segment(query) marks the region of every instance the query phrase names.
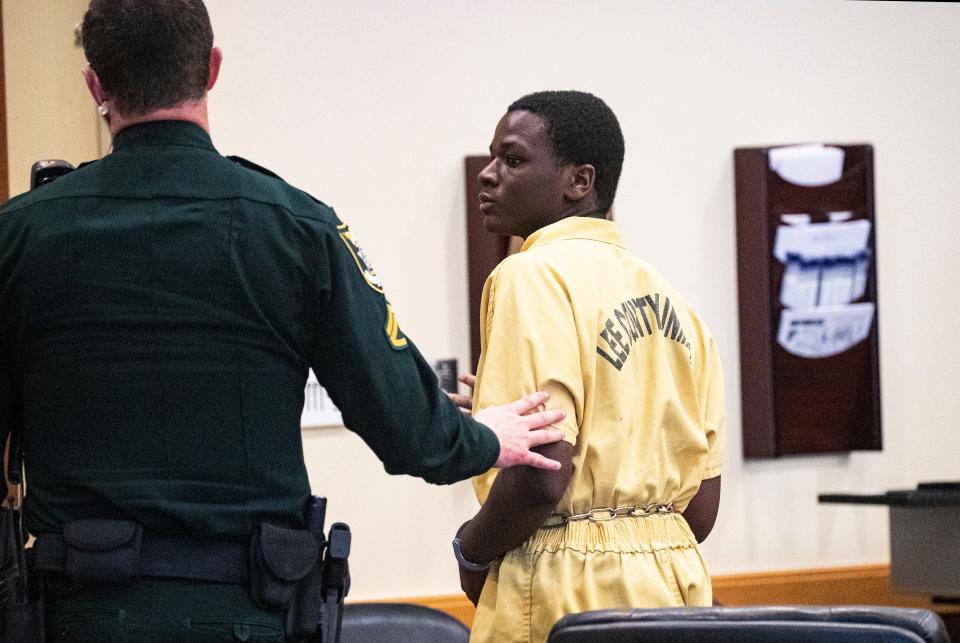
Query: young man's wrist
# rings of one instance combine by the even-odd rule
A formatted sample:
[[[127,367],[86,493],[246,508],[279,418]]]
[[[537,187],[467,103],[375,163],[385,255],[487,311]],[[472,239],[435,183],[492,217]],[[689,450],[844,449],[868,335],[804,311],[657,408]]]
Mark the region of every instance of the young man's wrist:
[[[483,560],[471,549],[469,536],[466,534],[468,526],[471,521],[468,520],[458,529],[452,544],[455,556],[459,565],[463,568],[469,571],[478,572],[487,570],[497,559],[496,557],[486,561]]]
[[[464,557],[461,550],[461,542],[460,538],[454,538],[452,542],[455,557],[460,567],[472,572],[482,572],[488,570],[494,561],[491,561],[483,563],[478,563],[471,561]]]

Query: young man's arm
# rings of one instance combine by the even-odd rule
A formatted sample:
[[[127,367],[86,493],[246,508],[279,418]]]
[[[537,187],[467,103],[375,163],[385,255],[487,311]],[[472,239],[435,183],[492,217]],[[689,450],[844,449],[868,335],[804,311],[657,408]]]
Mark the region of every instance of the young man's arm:
[[[482,353],[478,368],[473,409],[499,403],[519,392],[538,389],[549,392],[551,408],[564,411],[567,418],[554,426],[564,431],[564,441],[534,449],[541,456],[560,462],[560,470],[539,472],[527,467],[499,471],[493,481],[487,473],[475,483],[482,506],[475,517],[461,529],[460,552],[466,561],[481,564],[494,560],[520,545],[541,526],[563,496],[571,479],[573,446],[579,434],[578,417],[582,415],[583,385],[580,363],[581,349],[567,288],[550,266],[533,256],[520,253],[503,261],[486,281],[481,305]],[[461,567],[462,585],[471,600],[477,601],[486,574],[466,571]]]
[[[698,390],[703,406],[703,420],[708,449],[703,480],[697,493],[690,501],[683,514],[698,542],[703,542],[711,532],[717,517],[720,499],[721,473],[724,457],[726,438],[725,394],[723,373],[718,350],[712,337],[703,325],[701,333],[703,340],[698,353],[703,356],[698,360],[696,373]]]
[[[517,467],[499,472],[487,499],[475,517],[460,529],[461,553],[467,561],[482,564],[495,560],[523,543],[543,524],[565,492],[573,472],[572,457],[573,447],[570,443],[562,441],[534,449],[544,456],[562,463],[559,471],[549,471],[524,467]],[[471,572],[461,567],[461,584],[469,599],[476,605],[486,577],[486,572]]]
[[[703,480],[697,493],[691,500],[683,513],[684,517],[691,529],[698,542],[702,543],[710,533],[715,523],[718,512],[721,483],[721,475],[712,478]]]

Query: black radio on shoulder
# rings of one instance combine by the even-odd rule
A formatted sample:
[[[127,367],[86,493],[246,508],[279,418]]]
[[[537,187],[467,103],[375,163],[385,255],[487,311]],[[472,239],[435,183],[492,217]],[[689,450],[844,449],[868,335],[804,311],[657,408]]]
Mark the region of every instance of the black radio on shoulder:
[[[34,189],[40,186],[51,182],[60,176],[75,170],[74,166],[65,160],[55,159],[48,159],[35,162],[31,168],[31,173],[30,188]]]

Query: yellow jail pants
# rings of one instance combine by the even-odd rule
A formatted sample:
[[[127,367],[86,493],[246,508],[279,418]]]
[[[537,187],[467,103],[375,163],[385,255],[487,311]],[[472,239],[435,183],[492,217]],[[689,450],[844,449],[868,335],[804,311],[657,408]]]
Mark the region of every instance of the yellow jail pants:
[[[641,517],[622,517],[604,522],[576,521],[560,527],[539,529],[526,543],[509,553],[491,569],[480,599],[471,633],[470,643],[539,643],[545,641],[553,624],[566,614],[609,608],[708,606],[713,602],[710,578],[694,537],[680,514],[661,514]]]

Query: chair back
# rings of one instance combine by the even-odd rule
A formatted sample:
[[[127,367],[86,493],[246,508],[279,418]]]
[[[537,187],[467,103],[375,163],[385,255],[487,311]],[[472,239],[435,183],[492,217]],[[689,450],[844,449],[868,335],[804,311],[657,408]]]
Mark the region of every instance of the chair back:
[[[720,643],[791,643],[829,641],[833,643],[860,643],[881,641],[887,643],[950,643],[943,621],[930,610],[879,606],[765,606],[761,607],[726,607],[601,610],[569,615],[558,621],[551,630],[547,643],[662,643],[700,641]]]
[[[401,641],[405,643],[467,643],[469,636],[469,629],[455,618],[441,611],[415,604],[399,603],[359,603],[344,605],[340,643],[393,643]]]

